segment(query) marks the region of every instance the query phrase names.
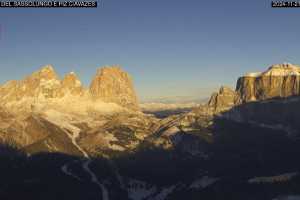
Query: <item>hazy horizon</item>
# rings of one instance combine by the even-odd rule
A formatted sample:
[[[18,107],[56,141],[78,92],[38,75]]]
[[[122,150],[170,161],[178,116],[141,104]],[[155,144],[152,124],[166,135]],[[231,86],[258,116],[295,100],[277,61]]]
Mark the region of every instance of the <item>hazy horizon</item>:
[[[237,79],[240,75],[254,71],[262,71],[273,64],[287,62],[299,64],[300,60],[298,43],[300,42],[298,20],[300,16],[299,9],[289,9],[271,8],[271,1],[267,0],[239,1],[202,2],[193,0],[187,2],[166,0],[162,2],[157,0],[149,1],[130,0],[125,2],[116,0],[102,1],[97,9],[1,9],[0,18],[0,50],[1,68],[0,84],[12,79],[20,79],[47,64],[52,64],[60,76],[70,71],[75,71],[86,87],[100,66],[118,64],[133,77],[136,90],[139,97],[142,101],[156,98],[177,97],[205,98],[222,85],[226,85],[234,88]]]

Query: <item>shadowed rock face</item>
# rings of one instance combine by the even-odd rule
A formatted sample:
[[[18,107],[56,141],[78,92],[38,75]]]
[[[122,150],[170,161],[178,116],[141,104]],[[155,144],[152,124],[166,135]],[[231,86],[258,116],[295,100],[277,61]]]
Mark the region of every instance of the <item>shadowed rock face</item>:
[[[286,97],[300,94],[300,67],[290,64],[280,64],[271,66],[268,70],[262,73],[251,73],[239,78],[237,82],[236,90],[238,93],[240,98],[237,103],[242,103],[251,101],[255,101],[264,100],[276,97]]]
[[[138,109],[138,103],[137,99],[130,76],[119,67],[113,66],[115,67],[106,67],[99,69],[90,86],[90,92],[91,96],[95,99],[99,99],[103,100],[107,102],[111,102],[116,103],[120,105],[134,109]]]

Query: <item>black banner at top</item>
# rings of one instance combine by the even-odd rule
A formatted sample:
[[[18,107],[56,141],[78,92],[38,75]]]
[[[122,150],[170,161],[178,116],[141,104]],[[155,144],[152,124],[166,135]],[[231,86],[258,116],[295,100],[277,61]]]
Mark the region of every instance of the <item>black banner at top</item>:
[[[97,1],[0,1],[0,8],[96,8],[97,6]]]

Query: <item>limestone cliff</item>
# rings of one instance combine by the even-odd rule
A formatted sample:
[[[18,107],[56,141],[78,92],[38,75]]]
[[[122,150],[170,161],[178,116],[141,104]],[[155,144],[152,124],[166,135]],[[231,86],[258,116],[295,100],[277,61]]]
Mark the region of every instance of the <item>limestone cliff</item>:
[[[72,95],[78,95],[80,96],[84,94],[84,89],[81,82],[77,76],[74,72],[70,72],[72,73],[67,74],[62,81],[62,89],[64,92],[68,92]]]
[[[70,92],[74,95],[76,94],[72,90],[76,90],[80,91],[83,90],[79,81],[72,75],[68,75],[61,81],[55,71],[51,65],[46,65],[39,70],[28,76],[24,80],[18,81],[8,81],[7,83],[0,87],[0,98],[2,103],[10,103],[14,101],[19,101],[27,99],[34,99],[35,101],[39,101],[47,99],[56,98],[60,98],[64,96]],[[76,95],[80,95],[79,91]]]
[[[71,142],[69,133],[80,129],[91,130],[89,135],[82,134],[82,146],[91,151],[98,151],[101,146],[102,151],[109,150],[124,151],[128,148],[134,148],[149,134],[152,121],[156,121],[151,117],[145,116],[140,112],[136,112],[138,108],[137,99],[133,87],[132,81],[127,73],[116,67],[107,67],[98,70],[97,74],[91,85],[91,89],[85,89],[82,84],[77,75],[73,72],[66,74],[61,80],[51,65],[46,65],[39,70],[19,81],[15,80],[10,81],[0,86],[0,142],[13,145],[22,148],[26,147],[26,151],[30,153],[44,151],[76,154],[76,149]],[[120,131],[124,126],[131,127],[124,130]],[[113,142],[119,141],[119,137],[121,142],[117,144],[113,144]],[[127,141],[124,137],[128,137]]]
[[[138,109],[138,103],[136,95],[134,90],[132,81],[130,76],[119,67],[117,65],[112,67],[106,67],[99,69],[90,86],[89,92],[94,99],[100,99],[106,102],[111,102],[119,104],[119,105],[133,109]]]
[[[230,109],[234,104],[236,96],[236,92],[231,89],[232,88],[222,86],[218,92],[217,93],[213,93],[210,99],[209,98],[208,106],[212,108],[214,112],[221,112]]]
[[[246,74],[238,79],[235,91],[222,87],[219,92],[212,95],[207,105],[198,108],[193,111],[197,116],[205,114],[205,115],[210,116],[216,115],[225,117],[231,120],[249,123],[260,126],[283,130],[290,134],[300,129],[297,121],[299,117],[298,111],[300,102],[300,67],[290,64],[277,64],[279,65],[274,65],[264,72]]]
[[[238,79],[237,83],[236,90],[240,97],[237,103],[243,103],[251,101],[255,101],[264,100],[276,97],[287,97],[296,95],[300,95],[300,67],[287,63],[289,64],[280,64],[271,66],[267,71],[260,73],[250,73],[243,76]]]
[[[61,96],[58,89],[60,86],[60,82],[58,77],[51,65],[47,65],[40,70],[35,72],[31,75],[20,81],[8,81],[7,83],[0,87],[0,98],[2,103],[6,103],[14,101],[18,101],[27,98],[47,98]]]
[[[99,69],[89,89],[85,89],[76,74],[72,72],[66,75],[61,80],[51,65],[46,65],[39,70],[19,81],[15,80],[9,81],[0,87],[0,106],[9,107],[17,111],[23,110],[25,111],[43,107],[49,108],[50,105],[57,108],[62,108],[65,110],[69,110],[81,112],[89,112],[90,109],[98,109],[106,107],[105,110],[116,109],[123,107],[129,109],[138,110],[137,98],[135,93],[131,79],[127,73],[123,71],[118,67],[106,67]],[[104,102],[111,103],[104,105]]]
[[[294,65],[287,63],[289,64],[281,64],[273,65],[263,72],[249,73],[243,76],[238,79],[236,87],[236,92],[227,87],[221,87],[219,92],[212,94],[210,99],[207,105],[201,107],[202,110],[209,114],[218,114],[222,112],[230,109],[234,107],[246,104],[252,102],[259,102],[267,100],[276,99],[286,98],[296,96],[300,94],[300,66]]]

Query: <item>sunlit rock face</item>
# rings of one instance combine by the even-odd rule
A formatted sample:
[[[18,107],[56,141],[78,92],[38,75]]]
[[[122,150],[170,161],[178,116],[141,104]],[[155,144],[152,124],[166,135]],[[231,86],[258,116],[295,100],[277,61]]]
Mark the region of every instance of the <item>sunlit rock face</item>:
[[[106,67],[99,69],[90,86],[90,92],[91,96],[95,99],[100,99],[106,102],[112,102],[117,104],[123,106],[134,109],[138,109],[138,103],[131,78],[131,77],[118,66],[111,67]]]
[[[23,80],[19,81],[9,81],[0,88],[0,96],[2,103],[5,103],[13,101],[18,101],[24,98],[40,98],[44,97],[46,98],[59,96],[60,95],[58,90],[60,86],[60,81],[52,66],[51,65],[47,65],[40,70],[27,77]]]
[[[70,72],[72,73],[67,74],[62,81],[62,89],[63,91],[68,93],[68,92],[72,95],[80,96],[84,94],[84,89],[81,82],[77,76],[74,72]]]
[[[235,92],[227,87],[221,87],[219,91],[213,94],[207,104],[200,106],[192,111],[191,113],[195,114],[195,118],[203,116],[205,119],[214,116],[220,116],[235,121],[249,123],[265,127],[270,127],[287,131],[291,136],[300,129],[297,121],[299,117],[298,111],[300,100],[299,96],[300,92],[300,66],[289,64],[278,64],[270,67],[265,72],[250,73],[243,76],[238,79]]]
[[[63,97],[65,93],[62,90],[63,85],[62,82],[51,65],[46,65],[39,70],[28,76],[24,80],[18,81],[9,81],[1,87],[0,92],[0,97],[3,102],[18,101],[23,100],[26,98],[44,99],[51,98],[56,98]]]
[[[130,76],[119,67],[106,67],[99,69],[94,79],[91,84],[90,89],[85,89],[82,84],[77,75],[73,72],[66,74],[61,80],[51,65],[46,65],[23,80],[18,81],[16,80],[9,81],[0,87],[0,106],[11,107],[19,111],[19,107],[24,110],[43,105],[50,106],[47,104],[66,104],[66,108],[67,108],[73,105],[81,111],[79,108],[92,108],[103,107],[103,103],[110,103],[116,105],[109,105],[106,107],[122,107],[133,110],[138,110],[138,103],[137,99]]]
[[[236,91],[238,92],[240,99],[239,97],[238,103],[242,103],[252,101],[256,101],[270,99],[276,97],[286,97],[300,94],[300,67],[298,66],[287,63],[288,64],[279,64],[271,66],[267,71],[260,73],[249,73],[244,76],[239,78],[237,82]]]
[[[227,110],[231,108],[234,104],[234,103],[236,96],[236,92],[231,89],[232,88],[222,86],[218,92],[217,93],[213,93],[208,103],[208,106],[214,108],[212,109],[216,112],[219,112]]]
[[[238,79],[236,87],[236,91],[222,87],[218,92],[213,94],[207,104],[193,110],[196,116],[221,116],[234,121],[250,123],[259,126],[267,127],[275,129],[282,129],[292,135],[300,129],[297,121],[299,117],[298,111],[300,100],[299,96],[300,92],[300,67],[292,64],[278,64],[270,67],[265,72],[250,73],[243,76]]]
[[[0,141],[13,144],[21,148],[28,147],[31,152],[44,150],[52,146],[52,150],[58,151],[69,152],[64,150],[64,140],[69,141],[68,134],[65,130],[72,131],[79,129],[82,131],[92,129],[96,126],[100,129],[103,125],[113,119],[112,126],[106,129],[112,130],[111,138],[105,134],[106,128],[99,134],[89,134],[84,136],[89,139],[100,142],[106,138],[109,141],[123,136],[116,131],[123,130],[124,134],[128,132],[128,142],[122,146],[113,145],[112,147],[107,143],[108,147],[102,146],[103,149],[119,148],[119,149],[135,147],[149,132],[147,122],[152,123],[152,119],[145,117],[142,113],[138,111],[138,105],[132,81],[127,73],[122,71],[120,67],[106,67],[99,69],[91,85],[91,89],[85,89],[77,75],[73,72],[66,74],[61,80],[51,65],[46,65],[37,71],[19,81],[15,80],[9,81],[0,87]],[[85,125],[79,128],[73,125],[73,123]],[[116,119],[120,119],[115,127],[113,126]],[[124,126],[120,127],[118,125],[124,123]],[[84,139],[82,146],[90,144],[84,144]],[[131,136],[131,134],[136,134],[136,136]],[[119,116],[127,116],[122,118]],[[95,146],[99,146],[98,142]],[[134,130],[141,130],[137,132]]]
[[[205,113],[209,115],[219,114],[234,107],[238,106],[242,106],[248,103],[253,102],[261,102],[267,100],[297,96],[300,94],[300,67],[296,65],[288,64],[279,64],[273,65],[263,72],[249,73],[239,78],[236,85],[236,90],[234,91],[227,87],[221,87],[217,93],[213,93],[207,105],[201,107],[196,110],[201,113]],[[290,102],[290,99],[284,102],[286,103]],[[288,108],[285,112],[291,112]],[[272,112],[266,112],[270,115],[272,115]],[[249,111],[244,113],[250,113]]]

